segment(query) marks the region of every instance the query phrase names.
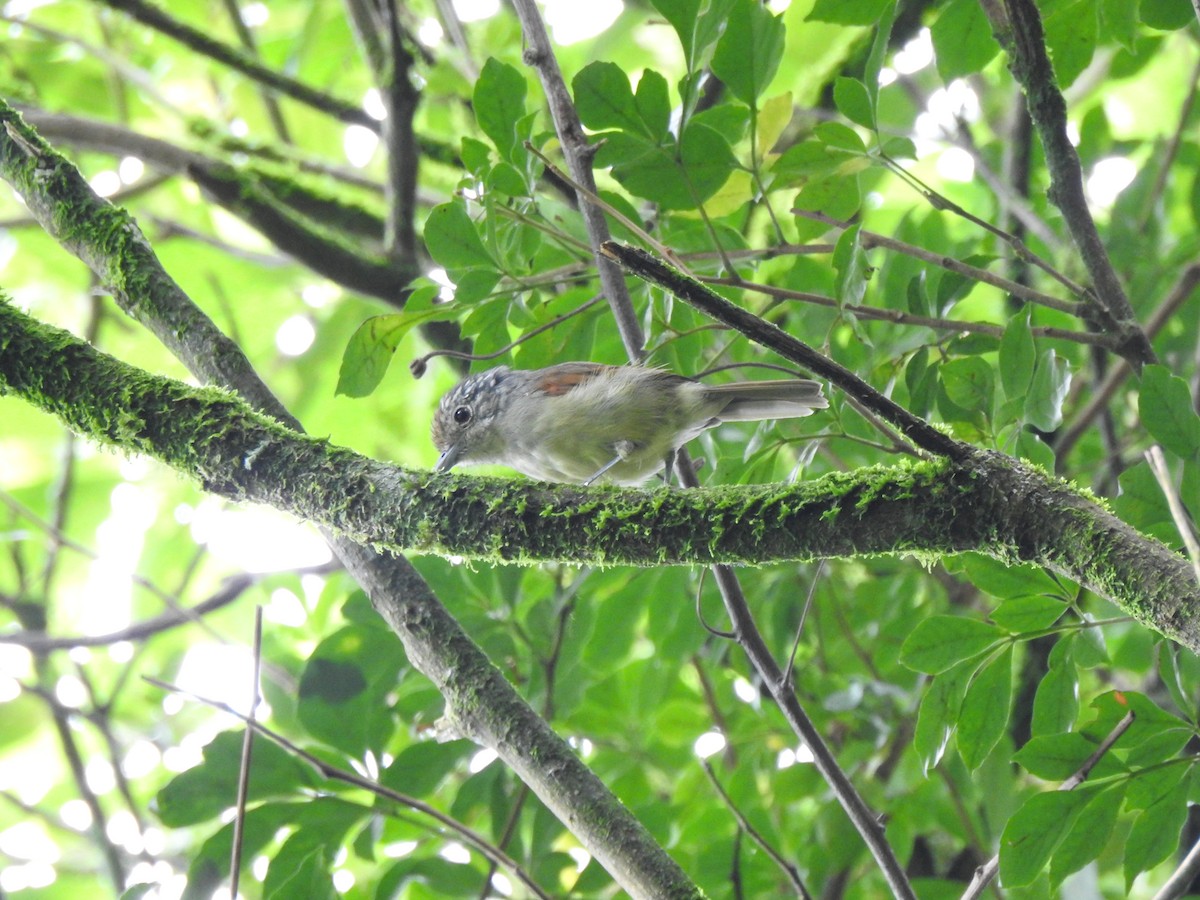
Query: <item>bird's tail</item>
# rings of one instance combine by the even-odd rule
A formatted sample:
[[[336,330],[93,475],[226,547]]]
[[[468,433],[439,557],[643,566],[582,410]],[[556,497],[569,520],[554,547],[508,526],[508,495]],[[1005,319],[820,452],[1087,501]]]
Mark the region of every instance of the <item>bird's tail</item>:
[[[727,422],[795,418],[809,415],[815,410],[829,407],[818,382],[804,379],[739,382],[721,385],[706,385],[705,397],[724,406],[715,414],[717,419]]]

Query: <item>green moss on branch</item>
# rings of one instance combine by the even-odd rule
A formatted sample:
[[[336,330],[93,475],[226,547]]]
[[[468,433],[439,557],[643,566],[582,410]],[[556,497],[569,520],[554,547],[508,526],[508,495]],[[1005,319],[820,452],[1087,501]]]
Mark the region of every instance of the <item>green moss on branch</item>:
[[[944,460],[834,474],[796,485],[771,484],[694,490],[589,488],[413,471],[382,463],[295,432],[220,390],[194,388],[137,370],[0,302],[0,387],[57,416],[78,432],[114,447],[155,457],[223,497],[269,504],[376,546],[527,563],[555,560],[599,565],[744,564],[910,552],[925,556],[977,550],[1008,562],[1030,562],[1051,568],[1110,598],[1133,616],[1194,649],[1200,649],[1200,592],[1185,560],[1161,544],[1137,533],[1082,493],[1007,456],[978,452],[959,462]]]

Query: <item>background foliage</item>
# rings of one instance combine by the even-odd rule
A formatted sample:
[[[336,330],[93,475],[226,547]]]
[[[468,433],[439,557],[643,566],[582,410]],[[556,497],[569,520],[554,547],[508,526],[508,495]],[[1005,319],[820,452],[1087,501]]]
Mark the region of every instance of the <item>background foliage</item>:
[[[629,2],[595,35],[554,46],[582,123],[595,138],[597,178],[618,239],[670,250],[694,272],[968,442],[1024,457],[1096,491],[1128,523],[1175,546],[1182,539],[1143,451],[1157,441],[1185,508],[1200,511],[1197,307],[1197,22],[1187,0],[1048,0],[1038,3],[1100,236],[1161,361],[1136,377],[1077,313],[1088,275],[1048,194],[1046,159],[980,3],[807,0],[761,5],[745,0]],[[141,224],[166,268],[235,341],[310,433],[407,466],[431,466],[428,423],[438,396],[465,371],[461,360],[424,354],[458,343],[447,321],[482,354],[525,368],[573,358],[622,363],[627,356],[603,301],[573,195],[542,160],[562,160],[513,12],[431,1],[405,4],[398,17],[419,98],[413,120],[420,169],[390,170],[372,118],[348,125],[99,2],[7,6],[1,92]],[[271,726],[322,760],[423,800],[503,847],[552,895],[612,896],[612,881],[511,773],[463,740],[434,741],[443,704],[314,534],[260,509],[231,509],[148,461],[100,453],[17,399],[0,397],[1,670],[0,889],[17,896],[136,894],[205,896],[226,877],[240,739],[236,720],[142,680],[146,675],[246,707],[254,604],[265,607],[262,684]],[[954,896],[997,849],[1004,895],[1152,896],[1193,843],[1199,672],[1196,657],[1059,577],[970,555],[945,560],[853,559],[742,572],[760,629],[783,660],[813,592],[796,653],[795,690],[867,802],[885,817],[887,837],[922,897]],[[736,647],[699,621],[723,627],[713,584],[697,569],[500,568],[425,557],[416,566],[473,638],[711,896],[776,896],[793,883],[749,831],[795,868],[815,896],[878,897],[887,890],[869,855]],[[285,750],[259,740],[245,826],[248,896],[484,897],[491,868],[433,820],[322,777]],[[184,0],[169,15],[235,48],[240,15],[260,63],[355,109],[379,110],[383,67],[352,26],[355,2],[224,4]],[[152,372],[188,377],[10,197],[0,247],[3,286],[19,305]],[[804,422],[722,429],[693,446],[705,484],[778,481],[896,460],[900,447],[834,393],[830,410]],[[687,373],[772,359],[659,290],[630,282],[651,362]],[[1132,709],[1137,717],[1074,791],[1058,791]],[[947,257],[991,272],[993,284],[941,264]],[[207,603],[169,628],[129,629]],[[417,192],[412,210],[393,189],[407,177]],[[549,10],[566,29],[574,13],[565,2]]]

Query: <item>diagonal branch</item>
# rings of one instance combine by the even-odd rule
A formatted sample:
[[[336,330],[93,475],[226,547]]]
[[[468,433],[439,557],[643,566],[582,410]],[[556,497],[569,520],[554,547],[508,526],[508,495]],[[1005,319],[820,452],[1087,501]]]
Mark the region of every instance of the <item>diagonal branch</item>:
[[[1033,0],[1003,0],[1003,14],[995,3],[983,3],[998,38],[1009,54],[1011,72],[1024,90],[1030,115],[1042,142],[1050,178],[1049,198],[1062,212],[1068,229],[1092,280],[1094,295],[1104,319],[1102,327],[1113,332],[1119,340],[1119,352],[1136,368],[1156,360],[1153,348],[1136,321],[1131,305],[1097,229],[1084,193],[1082,169],[1078,155],[1068,135],[1066,104],[1055,77],[1047,51],[1041,17]]]
[[[299,426],[256,375],[239,346],[222,334],[164,270],[131,216],[96,196],[73,165],[42,141],[10,107],[0,102],[0,176],[13,185],[44,228],[89,266],[127,312],[154,333],[201,381],[223,387],[194,389],[143,373],[99,352],[65,332],[41,327],[5,302],[0,302],[0,390],[21,393],[93,439],[176,461],[204,485],[250,498],[237,483],[257,480],[271,468],[281,475],[292,463],[317,464],[327,445],[298,433]],[[385,555],[353,540],[357,527],[334,526],[341,535],[330,539],[335,552],[403,643],[408,657],[446,699],[447,718],[467,737],[497,753],[628,893],[635,897],[700,897],[699,891],[683,871],[575,753],[524,700],[457,623],[407,559]],[[360,507],[354,488],[371,492],[377,485],[341,483],[334,507],[346,512]],[[307,472],[297,480],[287,477],[276,485],[275,500],[310,495]],[[251,406],[226,391],[235,389]]]
[[[381,125],[360,107],[340,100],[273,70],[262,64],[249,52],[228,45],[195,28],[187,25],[172,17],[162,10],[142,0],[94,0],[100,4],[124,12],[142,24],[175,40],[197,53],[220,62],[267,87],[347,124],[357,124],[379,133]]]
[[[956,460],[962,460],[970,454],[970,448],[948,436],[881,393],[850,371],[771,323],[732,304],[696,280],[687,276],[638,248],[609,241],[602,248],[605,255],[617,261],[635,275],[666,288],[686,302],[816,375],[827,379],[870,410],[897,427],[917,446],[927,451]]]

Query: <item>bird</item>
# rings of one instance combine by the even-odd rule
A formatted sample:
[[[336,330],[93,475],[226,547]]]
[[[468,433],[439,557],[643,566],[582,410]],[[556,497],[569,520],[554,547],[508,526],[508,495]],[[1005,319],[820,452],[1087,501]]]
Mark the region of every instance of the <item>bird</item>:
[[[499,366],[467,378],[443,396],[432,421],[432,440],[440,454],[435,470],[442,473],[458,465],[500,464],[536,480],[565,483],[639,485],[661,470],[668,479],[677,450],[701,433],[723,423],[804,417],[829,405],[818,382],[805,379],[748,381],[711,385],[658,368],[639,365],[619,366],[588,362],[565,362],[532,371]]]

